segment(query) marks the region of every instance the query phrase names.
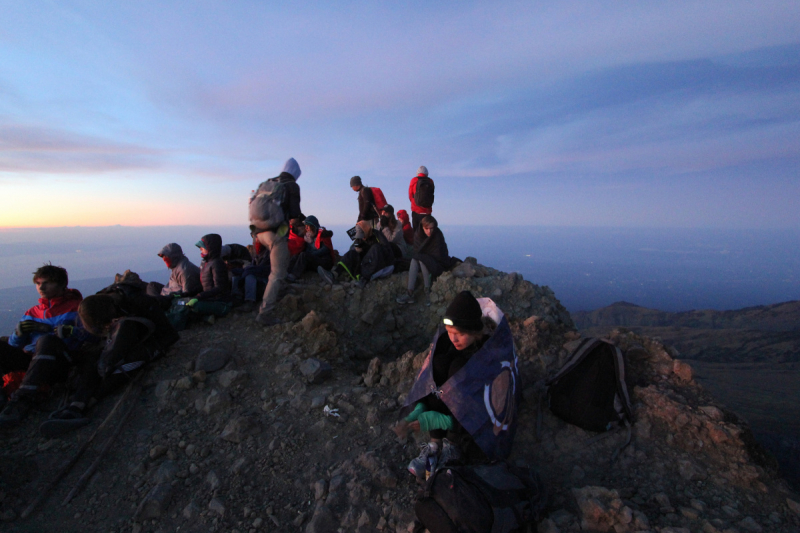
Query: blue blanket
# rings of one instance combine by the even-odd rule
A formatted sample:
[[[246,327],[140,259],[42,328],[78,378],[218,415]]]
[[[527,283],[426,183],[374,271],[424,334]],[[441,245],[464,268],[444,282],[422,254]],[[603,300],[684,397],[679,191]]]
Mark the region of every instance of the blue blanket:
[[[437,394],[447,406],[456,419],[472,437],[489,459],[505,459],[510,453],[517,426],[517,414],[521,393],[521,384],[519,376],[516,353],[510,328],[507,320],[490,298],[478,298],[483,314],[493,319],[497,326],[487,341],[469,360],[465,366],[452,376],[437,390],[433,377],[432,358],[440,339],[447,339],[444,326],[440,326],[435,336],[428,355],[406,400],[406,407],[412,406],[429,394]]]

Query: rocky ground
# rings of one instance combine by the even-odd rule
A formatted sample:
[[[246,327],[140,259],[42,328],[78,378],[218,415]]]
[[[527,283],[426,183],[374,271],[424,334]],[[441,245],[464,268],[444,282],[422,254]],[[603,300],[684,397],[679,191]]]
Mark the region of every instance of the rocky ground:
[[[93,424],[56,440],[40,439],[37,428],[47,414],[38,412],[19,427],[0,436],[0,528],[4,531],[124,532],[411,531],[416,484],[404,467],[418,453],[417,442],[400,442],[390,429],[447,303],[461,289],[493,298],[509,317],[517,345],[525,395],[512,461],[537,467],[549,489],[548,516],[538,526],[538,531],[788,532],[800,529],[800,500],[774,472],[772,459],[755,443],[746,425],[693,381],[692,369],[661,343],[618,329],[611,337],[626,353],[636,418],[632,442],[613,463],[610,457],[627,436],[618,431],[598,437],[563,422],[543,410],[541,435],[536,436],[538,381],[560,366],[580,336],[552,291],[471,261],[438,278],[427,307],[420,292],[414,305],[399,306],[393,301],[407,283],[405,273],[360,288],[347,284],[330,287],[311,277],[293,286],[282,302],[287,324],[266,328],[256,325],[253,314],[231,316],[186,330],[168,356],[152,366],[69,473],[27,519],[19,516],[94,432],[122,395],[107,398],[92,410]],[[61,503],[95,458],[129,406],[134,408],[86,487],[67,506]]]

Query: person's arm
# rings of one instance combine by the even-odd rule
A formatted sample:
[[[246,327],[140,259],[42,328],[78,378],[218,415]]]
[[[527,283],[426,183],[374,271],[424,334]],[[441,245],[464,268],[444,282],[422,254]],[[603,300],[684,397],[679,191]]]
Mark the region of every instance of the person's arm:
[[[414,199],[415,192],[418,179],[419,178],[415,177],[411,180],[408,192],[409,199],[411,204],[412,208],[416,206]]]

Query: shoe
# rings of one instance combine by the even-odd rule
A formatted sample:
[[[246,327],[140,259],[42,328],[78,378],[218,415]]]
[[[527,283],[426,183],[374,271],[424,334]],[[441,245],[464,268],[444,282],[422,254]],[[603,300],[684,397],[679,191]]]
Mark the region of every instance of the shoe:
[[[396,302],[402,304],[413,304],[414,300],[412,296],[407,293],[406,293],[396,298]]]
[[[0,413],[0,429],[10,428],[20,424],[27,416],[33,406],[28,401],[24,400],[19,400],[11,399]]]
[[[281,319],[272,315],[268,313],[260,312],[255,319],[257,323],[263,326],[268,326],[266,327],[277,325],[283,322]]]
[[[442,442],[442,450],[439,457],[439,466],[444,466],[452,462],[458,461],[461,457],[461,453],[457,446],[445,438]]]
[[[318,274],[324,281],[330,285],[333,285],[335,282],[335,277],[334,273],[323,268],[320,265],[317,270]]]
[[[421,452],[419,456],[410,462],[407,468],[410,473],[418,478],[425,479],[426,465],[429,456],[438,454],[439,448],[437,442],[428,442],[430,443],[425,443],[420,446]]]
[[[431,305],[431,298],[430,300],[431,293],[430,288],[426,288],[424,291],[425,297],[424,295],[425,301],[425,305],[428,307],[432,306]]]
[[[89,424],[90,420],[84,417],[82,410],[75,406],[71,405],[50,414],[49,419],[40,425],[40,434],[46,438],[54,438],[61,435]]]
[[[250,301],[246,301],[233,309],[233,312],[238,313],[249,313],[255,311],[257,306],[256,302]]]

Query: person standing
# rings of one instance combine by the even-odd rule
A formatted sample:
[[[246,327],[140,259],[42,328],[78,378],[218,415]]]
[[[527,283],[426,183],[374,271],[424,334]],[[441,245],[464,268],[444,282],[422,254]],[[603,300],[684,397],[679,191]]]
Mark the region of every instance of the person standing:
[[[279,176],[261,183],[250,199],[250,212],[251,232],[256,234],[258,241],[269,251],[270,273],[256,321],[260,324],[267,326],[281,323],[274,313],[280,290],[287,275],[290,257],[287,236],[289,229],[289,221],[301,217],[300,202],[300,189],[297,182],[301,174],[301,170],[295,158],[288,158]],[[276,209],[277,202],[280,209]]]
[[[415,177],[411,180],[409,188],[409,199],[411,203],[412,226],[415,233],[423,217],[432,214],[432,208],[434,201],[434,194],[435,188],[433,180],[428,175],[428,169],[424,166],[420,166]]]

